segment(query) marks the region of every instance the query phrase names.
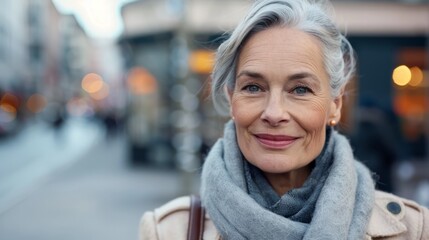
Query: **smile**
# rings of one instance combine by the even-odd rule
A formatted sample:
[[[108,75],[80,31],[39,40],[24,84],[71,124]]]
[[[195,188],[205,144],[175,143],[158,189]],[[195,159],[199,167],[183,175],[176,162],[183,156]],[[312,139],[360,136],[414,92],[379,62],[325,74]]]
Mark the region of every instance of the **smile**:
[[[256,134],[254,135],[260,144],[268,148],[275,149],[282,149],[290,145],[295,142],[298,138],[284,135],[279,135],[261,134]]]

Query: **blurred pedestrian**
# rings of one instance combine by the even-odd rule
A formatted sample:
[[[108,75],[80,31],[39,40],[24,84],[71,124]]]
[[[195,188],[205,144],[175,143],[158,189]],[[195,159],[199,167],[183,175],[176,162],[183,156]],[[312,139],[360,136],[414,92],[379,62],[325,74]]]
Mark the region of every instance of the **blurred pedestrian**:
[[[61,111],[57,111],[53,120],[52,125],[54,128],[54,129],[58,131],[63,125],[65,120],[64,117],[64,116]]]
[[[341,118],[342,98],[345,86],[353,73],[355,66],[353,51],[348,41],[339,31],[327,14],[327,1],[293,0],[261,0],[255,2],[248,14],[224,43],[218,49],[213,76],[212,93],[215,104],[220,108],[224,106],[232,118],[225,126],[224,135],[212,148],[204,164],[202,173],[201,202],[208,214],[201,220],[205,231],[200,235],[205,239],[368,239],[429,239],[429,211],[416,203],[396,196],[375,190],[370,171],[361,163],[355,160],[348,140],[333,128]],[[191,210],[190,197],[182,197],[144,215],[141,224],[140,239],[184,239],[199,224],[192,224],[195,216]]]
[[[374,174],[377,189],[388,192],[393,192],[394,188],[392,181],[392,177],[393,167],[397,160],[399,153],[398,146],[400,146],[399,137],[395,135],[395,127],[390,123],[394,120],[388,118],[388,116],[382,108],[374,101],[369,98],[363,100],[357,112],[357,129],[351,137],[351,142],[356,158],[362,161]]]
[[[108,111],[103,115],[102,120],[107,132],[107,136],[110,137],[115,135],[118,130],[118,120],[115,113],[112,111]]]
[[[57,142],[61,142],[63,140],[64,136],[63,129],[66,122],[66,117],[64,109],[60,106],[56,107],[58,108],[54,108],[53,118],[51,119],[51,123],[52,127],[54,130],[55,137],[60,141]]]

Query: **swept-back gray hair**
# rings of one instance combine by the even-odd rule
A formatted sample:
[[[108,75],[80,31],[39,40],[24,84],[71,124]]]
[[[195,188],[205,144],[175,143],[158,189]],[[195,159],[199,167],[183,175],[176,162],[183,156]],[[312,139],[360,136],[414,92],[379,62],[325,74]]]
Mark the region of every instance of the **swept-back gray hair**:
[[[226,96],[225,86],[230,90],[234,89],[237,63],[241,47],[245,44],[246,40],[256,33],[275,26],[280,26],[294,28],[307,33],[317,38],[322,44],[322,50],[325,63],[325,68],[330,79],[331,95],[334,97],[340,96],[342,90],[354,73],[355,67],[355,59],[353,50],[349,42],[341,33],[328,14],[331,8],[330,3],[326,1],[308,0],[257,0],[253,5],[245,18],[239,24],[232,33],[229,38],[220,45],[217,51],[214,69],[212,75],[212,96],[215,107],[221,113],[226,114],[228,110],[229,106]]]

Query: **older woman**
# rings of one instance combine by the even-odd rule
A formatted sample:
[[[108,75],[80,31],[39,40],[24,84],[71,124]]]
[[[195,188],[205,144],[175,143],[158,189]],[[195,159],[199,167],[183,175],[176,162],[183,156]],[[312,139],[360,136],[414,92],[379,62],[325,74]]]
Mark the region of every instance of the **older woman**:
[[[429,211],[413,202],[375,190],[371,174],[366,167],[354,159],[348,140],[332,128],[340,121],[344,88],[354,71],[355,63],[352,48],[327,15],[326,6],[313,1],[299,0],[262,0],[255,3],[248,14],[226,41],[219,47],[213,77],[212,94],[216,107],[229,111],[232,119],[226,124],[223,137],[212,147],[203,167],[201,197],[206,212],[204,239],[418,239],[429,239]],[[185,239],[188,226],[189,197],[177,199],[154,211],[146,213],[142,219],[141,234],[142,239]]]

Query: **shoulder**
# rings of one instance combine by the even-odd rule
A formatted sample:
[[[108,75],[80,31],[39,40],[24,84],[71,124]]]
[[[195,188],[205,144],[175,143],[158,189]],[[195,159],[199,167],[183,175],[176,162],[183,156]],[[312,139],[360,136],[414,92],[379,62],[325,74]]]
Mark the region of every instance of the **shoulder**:
[[[190,205],[190,197],[188,196],[184,196],[172,200],[160,207],[155,209],[154,211],[157,221],[160,222],[164,220],[168,217],[171,216],[176,216],[177,214],[181,215],[182,214],[188,214],[188,212]]]
[[[141,240],[158,239],[186,239],[187,224],[189,216],[190,197],[180,197],[175,199],[152,211],[146,212],[143,216],[140,223],[140,230],[139,234]]]
[[[139,235],[141,240],[150,240],[154,239],[158,240],[167,239],[186,239],[189,218],[190,202],[190,196],[183,196],[175,199],[152,211],[146,212],[141,219]],[[217,231],[206,213],[204,227],[204,239],[219,239]]]
[[[399,197],[395,195],[379,191],[376,191],[375,198],[375,202],[367,233],[370,237],[384,239],[382,238],[397,239],[429,239],[429,210],[413,201]]]

